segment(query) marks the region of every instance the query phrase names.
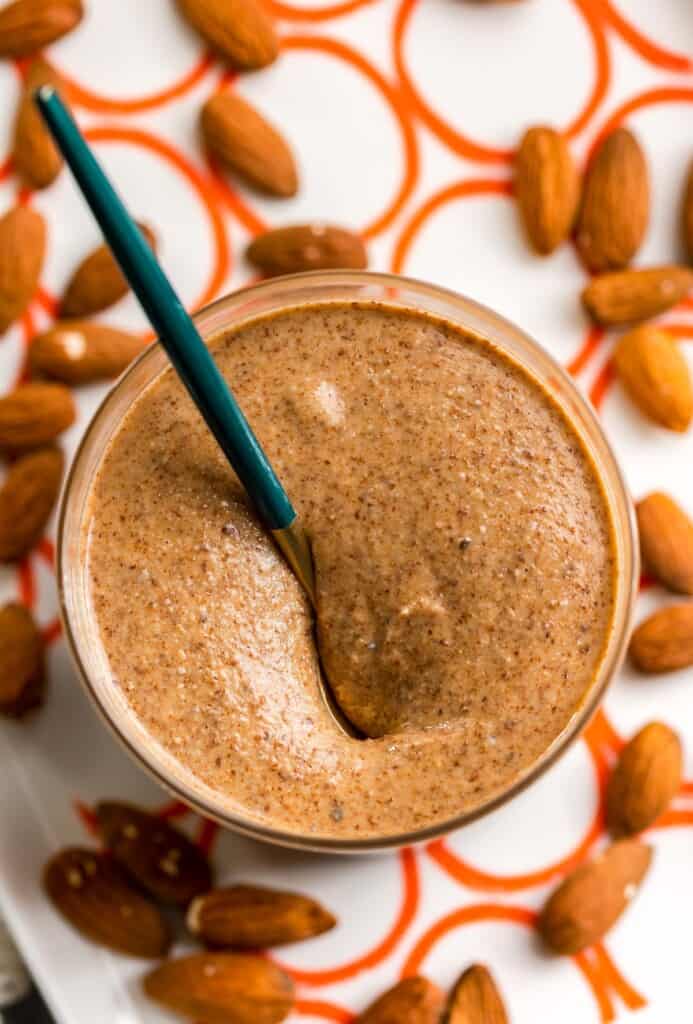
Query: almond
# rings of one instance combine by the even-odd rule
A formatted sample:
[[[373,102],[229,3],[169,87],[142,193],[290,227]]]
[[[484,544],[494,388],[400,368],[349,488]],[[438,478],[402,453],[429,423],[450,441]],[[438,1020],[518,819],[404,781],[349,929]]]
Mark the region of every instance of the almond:
[[[606,815],[608,827],[615,835],[631,835],[639,832],[650,826],[666,809],[681,786],[683,765],[681,744],[676,733],[663,723],[652,722],[641,729],[623,749],[609,779],[606,797]]]
[[[150,998],[179,1014],[211,1024],[277,1024],[288,1016],[293,1006],[293,985],[289,977],[272,963],[259,957],[221,953],[204,953],[166,962],[144,978],[144,990]]]
[[[38,287],[46,250],[46,224],[41,214],[25,206],[16,206],[0,219],[0,334],[4,333],[11,324],[23,314],[31,301]]]
[[[274,195],[286,197],[293,196],[298,188],[297,172],[291,150],[281,135],[256,109],[235,93],[228,90],[217,94],[207,101],[202,111],[200,124],[204,143],[213,156],[217,158],[224,168],[236,173],[256,188]]]
[[[82,385],[119,376],[136,356],[145,348],[147,343],[137,336],[105,325],[81,321],[60,321],[47,331],[33,339],[29,351],[29,363],[33,377],[50,377],[71,386]]]
[[[446,1024],[508,1024],[508,1017],[498,990],[488,969],[482,965],[473,965],[464,972],[453,989],[444,1020]]]
[[[207,43],[239,69],[254,69],[263,67],[273,62],[277,57],[279,45],[272,23],[257,0],[178,0],[179,9],[187,21],[203,38]]]
[[[52,441],[74,422],[76,413],[72,394],[64,385],[49,383],[31,383],[19,387],[0,399],[0,450],[9,453],[17,453],[42,446]]]
[[[171,941],[170,932],[165,920],[156,906],[127,884],[120,872],[110,860],[87,849],[70,848],[58,853],[49,861],[44,870],[43,882],[46,893],[56,908],[83,937],[108,948],[134,957],[157,958],[166,955]]]
[[[406,978],[387,991],[356,1019],[356,1024],[439,1024],[445,1001],[444,994],[438,987],[423,977],[415,976]]]
[[[318,903],[308,897],[294,893],[242,885],[213,890],[193,901],[188,912],[187,921],[190,932],[212,946],[258,949],[304,940],[321,934],[335,927],[336,919]]]
[[[673,431],[682,432],[687,429],[693,417],[693,391],[688,365],[675,339],[664,331],[650,326],[641,326],[622,336],[614,351],[614,363],[619,376],[630,397],[645,415],[655,422]]]
[[[60,313],[63,318],[80,318],[100,312],[116,303],[128,293],[129,286],[113,254],[107,246],[103,245],[96,248],[79,266],[68,283],[61,304]],[[156,252],[156,238],[149,226],[139,223],[139,228],[151,248]]]
[[[578,221],[577,244],[585,265],[591,270],[597,272],[625,267],[631,260],[640,246],[648,226],[650,199],[649,174],[644,154],[635,136],[621,127],[609,135],[601,142],[587,169],[582,206]]]
[[[683,200],[681,218],[681,228],[683,245],[689,261],[693,262],[693,162],[691,162],[686,181]]]
[[[606,326],[614,326],[644,321],[668,310],[682,300],[693,287],[693,271],[683,267],[673,265],[646,269],[630,269],[612,272],[595,277],[582,292],[582,304],[595,321]]]
[[[0,561],[5,562],[20,559],[30,552],[42,537],[59,493],[63,469],[63,455],[57,448],[46,448],[24,455],[11,466],[5,481],[0,490]]]
[[[45,653],[43,639],[30,612],[21,605],[10,603],[0,609],[0,714],[18,718],[42,704],[45,690]]]
[[[323,269],[363,269],[368,265],[365,247],[358,235],[337,226],[316,223],[289,226],[268,231],[254,239],[247,249],[247,258],[266,275],[270,276]]]
[[[515,160],[515,191],[520,213],[529,241],[539,254],[550,254],[570,235],[576,217],[579,197],[579,177],[567,143],[563,136],[550,127],[538,126],[528,129],[522,140]]]
[[[63,159],[45,125],[34,100],[34,93],[43,85],[52,85],[64,97],[64,87],[59,75],[45,60],[40,58],[33,61],[28,70],[15,124],[12,155],[15,169],[32,189],[41,189],[47,187],[56,179],[63,165]]]
[[[637,504],[636,508],[643,564],[648,572],[672,591],[679,593],[693,595],[693,522],[679,505],[666,494],[655,491]]]
[[[97,806],[96,811],[104,842],[117,863],[144,889],[162,903],[185,906],[195,897],[209,889],[212,883],[212,873],[208,860],[189,838],[165,821],[134,806],[115,802],[102,802]]]
[[[578,867],[568,876],[551,896],[541,912],[538,923],[539,931],[547,945],[554,951],[561,954],[574,955],[601,939],[620,917],[648,870],[652,856],[651,848],[634,839],[624,839],[614,843],[592,861]]]
[[[29,56],[73,30],[79,23],[84,15],[81,0],[16,0],[0,8],[0,57],[24,57]]]
[[[634,664],[642,671],[648,673],[660,673],[677,670],[693,665],[693,603],[668,606],[656,612],[639,625],[632,636],[629,651]]]

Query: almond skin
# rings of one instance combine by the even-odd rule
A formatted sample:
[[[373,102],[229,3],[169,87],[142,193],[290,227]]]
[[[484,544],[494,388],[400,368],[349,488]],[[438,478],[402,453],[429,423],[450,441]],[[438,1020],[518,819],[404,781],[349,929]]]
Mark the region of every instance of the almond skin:
[[[16,119],[12,154],[15,169],[30,188],[42,189],[50,185],[58,176],[63,166],[63,160],[46,127],[34,101],[34,94],[42,85],[52,85],[65,99],[65,90],[60,76],[44,59],[38,58],[29,66]]]
[[[693,263],[693,160],[690,165],[685,185],[684,192],[681,215],[681,230],[684,249],[689,261]]]
[[[289,226],[272,230],[256,237],[246,251],[247,259],[267,276],[271,276],[324,269],[364,269],[367,265],[367,256],[364,244],[357,234],[336,226],[316,223]]]
[[[57,448],[46,448],[25,455],[12,464],[4,483],[0,489],[0,561],[8,562],[20,559],[30,552],[42,537],[58,496],[63,472],[63,455]]]
[[[404,979],[387,991],[356,1019],[356,1024],[439,1024],[446,997],[439,988],[424,977],[416,976]]]
[[[277,58],[279,47],[278,40],[272,23],[257,0],[178,0],[178,7],[183,16],[208,44],[237,68],[249,70],[265,67]]]
[[[60,315],[64,318],[80,318],[92,315],[112,306],[129,293],[129,286],[110,249],[104,245],[98,247],[85,258],[74,273],[67,286],[61,304]],[[148,226],[140,223],[138,226],[152,250],[156,251],[156,237]]]
[[[26,206],[16,206],[0,219],[0,335],[25,312],[37,289],[45,257],[47,232],[44,218],[37,212]]]
[[[242,885],[213,890],[195,899],[189,909],[187,917],[188,927],[192,934],[214,947],[230,947],[242,949],[260,949],[304,940],[321,934],[335,927],[336,919],[317,902],[308,897],[295,893]]]
[[[683,768],[681,743],[676,733],[663,723],[653,721],[641,729],[623,749],[609,779],[606,797],[606,818],[609,829],[616,835],[633,835],[647,828],[665,811],[681,785]]]
[[[145,347],[147,343],[137,336],[102,324],[77,321],[60,321],[47,331],[33,339],[29,351],[29,365],[33,377],[48,377],[70,386],[79,386],[106,379],[118,377]]]
[[[168,823],[134,806],[115,802],[101,802],[95,810],[105,844],[118,864],[144,889],[162,903],[185,907],[195,897],[209,889],[212,883],[212,873],[208,860],[188,837]]]
[[[128,885],[115,865],[105,857],[86,849],[71,848],[60,852],[49,861],[44,870],[43,881],[45,891],[55,907],[84,938],[118,952],[135,957],[151,959],[164,956],[169,949],[171,937],[168,925],[157,907]]]
[[[685,432],[693,417],[693,391],[688,364],[675,339],[664,331],[645,325],[630,331],[620,339],[614,351],[614,364],[623,385],[633,401],[646,416],[663,427],[676,432]]]
[[[647,872],[652,858],[651,848],[634,839],[623,839],[612,844],[595,859],[576,868],[553,893],[544,907],[538,921],[539,931],[549,948],[558,954],[574,955],[600,940],[617,921],[627,906],[633,894]]]
[[[445,1018],[445,1024],[508,1024],[508,1017],[499,992],[488,969],[482,965],[473,965],[464,972],[453,989]]]
[[[668,606],[656,612],[639,625],[632,636],[629,651],[631,659],[639,670],[646,673],[660,673],[677,670],[693,665],[693,603]]]
[[[649,174],[644,154],[635,136],[626,129],[620,127],[602,141],[594,155],[587,170],[581,211],[578,220],[577,245],[587,269],[597,272],[622,268],[629,264],[642,242],[649,220],[650,197]]]
[[[586,310],[596,322],[606,326],[615,326],[641,322],[662,313],[678,304],[693,287],[693,272],[688,268],[672,265],[654,268],[616,271],[595,277],[582,291],[582,301]]]
[[[298,190],[298,175],[291,150],[282,136],[257,110],[234,92],[227,90],[217,94],[207,101],[201,113],[201,133],[206,147],[225,169],[236,173],[247,182],[263,192],[283,197],[293,196]]]
[[[145,993],[153,1000],[181,1015],[210,1024],[277,1024],[288,1016],[293,1006],[293,984],[286,974],[267,960],[257,957],[224,953],[204,953],[166,962],[146,976],[143,982]]]
[[[17,58],[29,56],[70,32],[78,25],[84,15],[81,0],[16,0],[0,8],[0,57],[12,57]]]
[[[30,450],[50,443],[74,422],[76,414],[74,401],[70,391],[62,385],[51,383],[31,383],[22,386],[0,399],[0,451],[12,454]]]
[[[568,144],[560,134],[550,127],[538,126],[528,129],[522,140],[515,160],[515,192],[521,217],[530,243],[538,253],[544,255],[553,252],[569,235],[575,222],[579,198],[579,178]]]
[[[0,714],[14,718],[20,718],[43,703],[46,682],[44,641],[29,610],[17,603],[9,603],[0,610]]]
[[[660,492],[654,492],[638,503],[636,509],[639,531],[641,552],[643,563],[649,573],[671,590],[677,593],[693,595],[693,522],[679,505],[669,496]]]

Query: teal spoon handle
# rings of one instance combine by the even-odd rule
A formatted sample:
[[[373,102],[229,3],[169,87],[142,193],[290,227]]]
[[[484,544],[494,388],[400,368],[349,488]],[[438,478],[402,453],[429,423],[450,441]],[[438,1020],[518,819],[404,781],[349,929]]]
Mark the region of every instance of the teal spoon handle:
[[[73,118],[53,88],[45,85],[36,95],[36,102],[49,129],[71,170],[107,241],[170,359],[269,530],[285,530],[296,520],[296,513],[269,461],[186,310],[80,132]]]

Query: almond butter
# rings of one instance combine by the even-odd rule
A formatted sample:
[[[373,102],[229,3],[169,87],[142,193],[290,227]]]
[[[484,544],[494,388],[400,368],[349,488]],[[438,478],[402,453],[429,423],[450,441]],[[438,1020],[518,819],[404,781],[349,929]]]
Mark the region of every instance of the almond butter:
[[[687,429],[693,417],[693,390],[688,364],[675,339],[665,331],[646,325],[630,331],[620,339],[614,351],[614,364],[624,387],[640,410],[651,420],[672,431],[683,432]]]
[[[615,326],[641,322],[662,313],[678,304],[693,287],[693,271],[683,267],[673,265],[644,269],[629,269],[607,273],[596,277],[582,291],[582,301],[585,308],[595,321],[606,326]]]
[[[11,324],[23,314],[31,301],[38,287],[46,250],[46,224],[41,214],[24,205],[17,205],[0,219],[0,334],[4,333]]]
[[[674,592],[693,595],[693,522],[679,505],[670,496],[655,491],[637,504],[636,509],[639,531],[642,560],[647,572]]]
[[[95,810],[105,844],[118,864],[144,889],[162,903],[186,907],[194,897],[209,889],[212,883],[212,872],[207,858],[188,837],[168,823],[149,813],[131,805],[115,802],[101,802]]]
[[[11,603],[0,609],[0,714],[18,719],[43,703],[46,679],[44,643],[40,632],[29,610],[19,604]]]
[[[550,127],[534,126],[525,133],[516,156],[515,165],[515,191],[520,213],[529,241],[539,254],[550,254],[569,236],[575,221],[579,198],[579,180],[576,168],[567,143],[563,136]]]
[[[0,8],[0,57],[10,57],[19,58],[29,56],[70,32],[78,25],[84,15],[81,0],[16,0]]]
[[[633,835],[649,827],[666,809],[681,786],[683,765],[681,743],[676,733],[663,723],[653,721],[641,729],[623,749],[609,779],[606,797],[606,812],[607,824],[614,835]]]
[[[438,987],[424,977],[414,976],[402,980],[382,995],[357,1018],[355,1024],[439,1024],[445,1001],[444,994]]]
[[[293,984],[286,974],[268,960],[258,957],[225,953],[204,953],[166,962],[144,978],[144,990],[150,998],[176,1013],[211,1024],[277,1024],[288,1016],[293,1006]]]
[[[60,76],[44,59],[38,58],[29,66],[15,124],[12,155],[15,169],[32,189],[44,189],[56,179],[63,165],[63,159],[45,125],[34,100],[34,94],[42,85],[51,85],[64,97],[65,90]]]
[[[178,0],[179,11],[209,45],[239,69],[254,69],[266,66],[276,59],[279,48],[278,40],[271,21],[257,0]]]
[[[595,859],[576,868],[553,893],[541,912],[538,923],[539,931],[547,945],[558,954],[574,955],[600,940],[619,919],[647,872],[652,858],[651,848],[634,839],[624,839],[616,842],[606,849]]]
[[[578,219],[577,244],[585,265],[594,272],[623,268],[629,264],[642,242],[649,220],[650,194],[649,175],[645,156],[635,136],[625,128],[619,128],[602,140],[587,169],[581,212]]]
[[[304,940],[321,934],[335,927],[336,919],[316,901],[300,894],[243,885],[213,890],[195,899],[189,908],[187,921],[190,932],[212,946],[246,949],[260,949]]]
[[[689,168],[685,184],[681,215],[681,232],[684,249],[689,261],[693,263],[693,160]]]
[[[128,884],[114,864],[108,858],[86,849],[71,848],[58,853],[46,865],[43,878],[44,889],[56,909],[85,938],[115,951],[139,958],[159,958],[167,953],[171,940],[169,928],[159,909]]]
[[[289,226],[268,231],[256,237],[247,248],[247,258],[266,275],[270,276],[324,269],[363,269],[368,265],[365,247],[358,235],[337,226],[315,223]]]
[[[204,143],[212,155],[217,158],[224,168],[236,173],[251,185],[270,194],[286,197],[293,196],[298,188],[297,172],[291,149],[278,131],[253,107],[236,93],[226,89],[207,101],[202,111],[200,124]]]
[[[40,447],[51,442],[74,422],[76,414],[72,393],[63,385],[51,383],[31,383],[19,387],[0,399],[0,450],[6,453],[17,453]]]
[[[129,286],[109,247],[103,244],[90,253],[77,268],[67,286],[61,302],[60,315],[64,318],[81,318],[100,312],[116,303],[129,292]],[[155,252],[157,245],[155,235],[148,226],[140,223],[139,227],[149,245]]]
[[[25,455],[13,463],[0,490],[0,561],[7,562],[20,559],[30,552],[41,538],[58,496],[63,472],[63,455],[57,448],[45,448]]]
[[[47,331],[33,339],[29,351],[29,362],[32,376],[53,378],[72,387],[118,377],[147,345],[139,336],[100,324],[76,320],[72,321],[60,321]]]
[[[445,1024],[508,1024],[508,1017],[499,992],[488,969],[482,965],[473,965],[464,972],[453,989],[444,1018]]]
[[[640,670],[647,673],[663,673],[693,666],[693,603],[668,606],[656,612],[639,625],[632,636],[629,651],[631,659]]]

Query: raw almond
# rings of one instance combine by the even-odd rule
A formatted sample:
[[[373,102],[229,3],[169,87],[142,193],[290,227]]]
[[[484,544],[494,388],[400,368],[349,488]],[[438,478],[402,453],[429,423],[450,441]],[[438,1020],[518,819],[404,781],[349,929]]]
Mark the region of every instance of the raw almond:
[[[256,237],[247,249],[247,258],[266,275],[270,276],[324,269],[364,269],[367,265],[367,256],[364,244],[358,235],[339,227],[317,223],[289,226],[268,231]]]
[[[83,321],[59,321],[49,330],[33,339],[29,351],[29,362],[32,376],[53,378],[72,387],[119,376],[147,344],[137,336],[105,325]]]
[[[553,129],[543,125],[529,128],[522,139],[515,161],[515,192],[520,212],[528,238],[538,253],[549,254],[568,237],[574,224],[579,200],[579,178],[566,139]]]
[[[693,522],[679,505],[668,495],[658,492],[654,492],[638,503],[636,508],[643,564],[648,572],[672,591],[679,593],[693,595]]]
[[[29,56],[73,30],[79,23],[84,15],[81,0],[16,0],[0,8],[0,57],[24,57]]]
[[[444,1019],[445,1024],[508,1024],[508,1018],[499,992],[488,969],[482,965],[473,965],[464,972],[453,989]]]
[[[207,101],[201,113],[201,131],[205,145],[226,169],[236,173],[256,188],[274,195],[289,197],[296,193],[298,186],[297,170],[291,150],[282,136],[257,110],[234,92],[227,90],[217,94]]]
[[[404,979],[386,992],[357,1018],[356,1024],[439,1024],[445,1001],[444,993],[435,985],[420,975]]]
[[[45,655],[43,639],[29,610],[19,604],[9,603],[0,610],[0,714],[18,718],[42,704],[45,690]]]
[[[166,962],[144,978],[144,990],[150,998],[179,1014],[194,1019],[202,1020],[207,1024],[277,1024],[288,1016],[293,1006],[293,985],[289,977],[271,962],[259,957],[221,953],[204,953]]]
[[[648,870],[652,855],[651,848],[634,839],[624,839],[614,843],[591,862],[581,865],[571,873],[551,896],[542,911],[538,923],[539,930],[547,945],[554,951],[561,954],[574,955],[601,939],[620,917]]]
[[[682,774],[682,753],[681,744],[676,733],[663,723],[653,721],[639,731],[623,749],[609,779],[606,797],[606,814],[608,827],[615,835],[633,835],[650,826],[666,809],[681,786]]]
[[[56,179],[63,165],[63,160],[46,127],[34,101],[34,93],[43,85],[52,85],[64,97],[64,87],[59,75],[44,59],[38,58],[29,66],[15,124],[12,155],[15,169],[32,189],[41,189],[47,187]]]
[[[681,223],[682,239],[685,251],[689,261],[693,262],[693,162],[691,162],[686,181],[683,200],[681,218]]]
[[[673,431],[682,432],[687,429],[693,417],[693,391],[688,364],[675,339],[664,331],[647,325],[632,330],[620,339],[614,351],[614,363],[619,376],[630,397],[645,415],[655,422]]]
[[[104,842],[118,864],[144,889],[162,903],[185,906],[195,897],[209,889],[212,883],[212,873],[208,860],[189,838],[165,821],[134,806],[115,802],[102,802],[97,806],[96,811]]]
[[[42,215],[26,206],[17,205],[0,219],[0,334],[4,333],[10,325],[24,313],[38,287],[46,250],[46,225]]]
[[[187,921],[190,932],[212,946],[248,949],[260,949],[303,940],[322,934],[335,926],[336,919],[317,902],[308,897],[295,893],[242,885],[213,890],[195,899],[189,908]]]
[[[63,455],[57,448],[46,448],[25,455],[13,463],[0,490],[0,561],[5,562],[20,559],[30,552],[41,538],[58,496],[63,472]]]
[[[585,265],[591,270],[597,272],[626,267],[640,247],[648,225],[650,200],[649,174],[644,154],[635,136],[626,129],[620,127],[602,141],[591,161],[586,176],[582,206],[578,221],[577,244]]]
[[[49,861],[44,870],[43,882],[46,893],[56,908],[85,938],[108,948],[134,957],[157,958],[166,955],[171,941],[170,931],[159,909],[126,882],[117,868],[110,860],[87,849],[70,848],[60,852]]]
[[[582,291],[582,304],[595,321],[606,326],[614,326],[644,321],[670,309],[683,299],[693,287],[693,271],[683,267],[673,265],[646,269],[629,269],[607,273],[596,277]]]
[[[51,442],[74,422],[76,413],[72,393],[61,384],[49,383],[30,383],[19,387],[0,399],[0,449],[6,453],[16,453],[33,449]]]
[[[632,636],[629,651],[634,664],[642,671],[648,673],[660,673],[677,670],[693,665],[693,603],[668,606],[656,612],[639,625]]]
[[[212,47],[236,67],[242,69],[261,68],[273,62],[278,54],[279,44],[272,23],[257,0],[178,0],[179,9],[189,23],[205,40]]]
[[[129,286],[110,249],[104,245],[96,248],[79,266],[68,283],[61,304],[60,313],[63,318],[80,318],[97,313],[113,305],[125,296],[129,290]],[[156,252],[156,238],[149,226],[139,223],[139,227],[151,248]]]

